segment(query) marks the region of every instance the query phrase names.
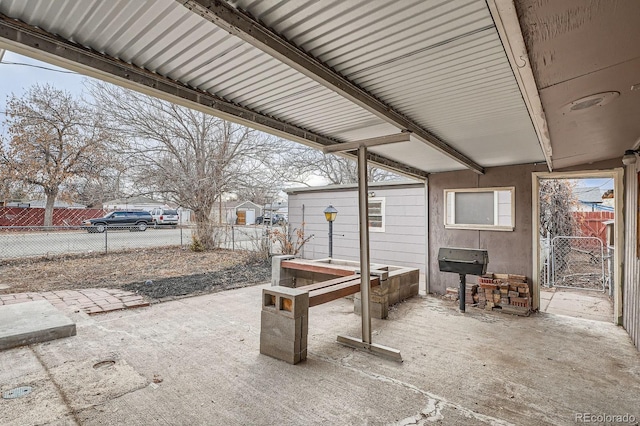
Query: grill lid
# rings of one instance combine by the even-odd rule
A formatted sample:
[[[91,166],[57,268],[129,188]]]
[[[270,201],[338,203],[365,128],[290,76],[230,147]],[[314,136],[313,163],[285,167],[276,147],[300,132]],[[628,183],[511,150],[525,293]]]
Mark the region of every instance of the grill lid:
[[[487,250],[462,248],[445,248],[439,248],[438,258],[439,268],[441,272],[449,272],[461,274],[482,275],[486,272],[486,268],[489,261]]]

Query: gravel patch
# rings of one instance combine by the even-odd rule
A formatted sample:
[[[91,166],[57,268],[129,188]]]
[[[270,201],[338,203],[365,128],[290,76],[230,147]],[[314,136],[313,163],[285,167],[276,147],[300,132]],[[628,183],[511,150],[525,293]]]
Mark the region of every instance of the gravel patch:
[[[195,252],[179,247],[163,248],[141,249],[104,254],[76,255],[5,261],[0,261],[0,294],[70,290],[76,290],[90,288],[122,288],[142,294],[152,301],[181,297],[264,283],[270,280],[271,267],[269,261],[256,261],[254,254],[249,252],[222,250]],[[152,280],[152,285],[144,283]]]
[[[270,280],[271,272],[271,266],[269,262],[262,262],[249,264],[241,264],[219,271],[153,280],[142,282],[131,283],[121,286],[125,290],[146,296],[152,299],[161,300],[191,295],[211,293],[217,291],[243,287],[264,283]]]

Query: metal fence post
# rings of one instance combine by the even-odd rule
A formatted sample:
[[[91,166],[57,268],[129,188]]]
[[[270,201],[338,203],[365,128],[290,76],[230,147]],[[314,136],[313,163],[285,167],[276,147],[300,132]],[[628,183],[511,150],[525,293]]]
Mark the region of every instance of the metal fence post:
[[[231,229],[232,233],[231,237],[232,239],[232,251],[235,251],[235,230],[234,225],[231,225]]]
[[[105,233],[104,231],[105,237],[105,254],[108,253],[108,226],[105,225]]]

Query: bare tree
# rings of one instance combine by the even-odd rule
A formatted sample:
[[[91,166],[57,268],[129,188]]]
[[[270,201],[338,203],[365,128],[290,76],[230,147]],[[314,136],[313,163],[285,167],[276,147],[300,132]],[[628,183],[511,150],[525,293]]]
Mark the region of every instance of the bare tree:
[[[574,215],[572,213],[577,202],[573,192],[574,185],[570,180],[562,179],[542,179],[540,182],[540,233],[542,237],[552,238],[558,236],[567,236],[574,235],[578,225]]]
[[[574,236],[578,228],[578,223],[573,213],[574,206],[578,203],[573,193],[575,185],[572,181],[564,179],[542,179],[540,182],[540,233],[541,237],[548,238],[550,243],[556,236]],[[567,264],[567,259],[570,253],[570,248],[565,246],[553,251],[553,259],[555,267],[558,271],[564,270]]]
[[[220,201],[223,194],[237,189],[253,175],[263,169],[272,153],[277,151],[277,139],[260,132],[190,109],[135,92],[100,82],[89,82],[89,89],[98,105],[110,118],[110,126],[117,128],[128,138],[127,146],[123,147],[121,153],[127,156],[132,178],[140,193],[160,193],[167,199],[194,211],[197,238],[207,250],[219,245],[215,237],[212,215],[214,204]]]
[[[56,89],[49,85],[41,85],[35,84],[21,98],[13,94],[8,100],[6,109],[9,140],[0,142],[0,178],[39,188],[46,197],[44,223],[45,227],[52,225],[54,203],[57,198],[72,198],[67,186],[75,180],[98,176],[108,161],[105,146],[113,140],[113,136],[104,129],[102,117],[85,102],[75,98],[68,92]]]
[[[311,174],[322,177],[327,180],[332,184],[349,184],[358,182],[358,173],[356,161],[346,158],[331,154],[324,154],[316,149],[307,148],[301,155],[302,164],[307,174]],[[402,179],[399,175],[395,173],[371,166],[368,166],[368,182],[375,182]]]
[[[101,207],[106,200],[114,199],[124,197],[129,194],[123,189],[123,183],[127,178],[125,174],[126,170],[119,162],[119,158],[116,157],[112,166],[104,168],[98,176],[82,179],[75,180],[66,186],[68,192],[73,195],[73,200],[91,207]]]

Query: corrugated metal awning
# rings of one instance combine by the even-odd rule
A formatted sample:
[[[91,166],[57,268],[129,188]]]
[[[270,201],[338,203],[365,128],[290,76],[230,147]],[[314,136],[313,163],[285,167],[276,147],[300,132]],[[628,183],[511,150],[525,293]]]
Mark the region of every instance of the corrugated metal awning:
[[[542,150],[485,1],[479,0],[398,2],[394,0],[319,2],[264,0],[259,1],[239,0],[232,3],[261,25],[374,98],[456,152],[483,167],[544,161]],[[398,133],[403,127],[340,93],[320,79],[313,78],[237,36],[230,33],[196,12],[199,2],[160,0],[77,1],[73,0],[0,0],[0,13],[138,68],[172,80],[189,88],[208,93],[243,109],[331,140],[344,142]],[[410,142],[374,147],[370,151],[391,160],[423,172],[463,169],[469,165],[419,138],[412,137]],[[0,45],[33,56],[35,47],[0,38]],[[240,119],[253,120],[245,113]]]

